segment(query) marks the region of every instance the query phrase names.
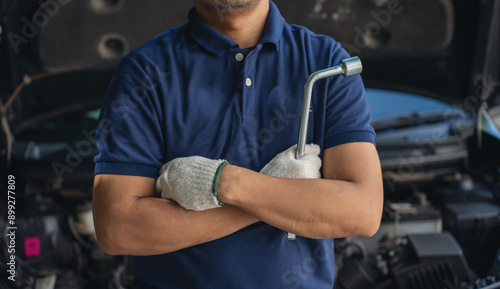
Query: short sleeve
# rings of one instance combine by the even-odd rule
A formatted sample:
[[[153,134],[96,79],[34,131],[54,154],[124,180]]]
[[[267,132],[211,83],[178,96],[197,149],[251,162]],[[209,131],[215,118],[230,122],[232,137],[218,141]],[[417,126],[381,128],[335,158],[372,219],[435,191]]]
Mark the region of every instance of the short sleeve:
[[[141,65],[128,55],[120,63],[111,82],[101,110],[96,136],[97,147],[99,152],[95,159],[95,174],[115,174],[140,176],[156,178],[159,170],[164,161],[164,137],[162,132],[160,102],[156,91],[157,83],[149,77]]]
[[[342,144],[354,142],[366,142],[375,143],[375,133],[371,124],[371,112],[366,98],[364,86],[360,75],[354,75],[346,77],[340,75],[335,77],[330,81],[328,90],[329,94],[327,98],[326,109],[325,134],[324,143],[325,149]],[[333,60],[331,66],[339,65],[342,60],[350,56],[337,44],[335,48]]]

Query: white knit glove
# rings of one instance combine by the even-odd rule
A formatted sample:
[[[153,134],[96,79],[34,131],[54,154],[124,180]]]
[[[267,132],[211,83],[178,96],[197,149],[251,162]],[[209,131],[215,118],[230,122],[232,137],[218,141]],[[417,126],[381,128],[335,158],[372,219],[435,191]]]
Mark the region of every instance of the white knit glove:
[[[314,144],[305,145],[304,156],[298,159],[295,158],[297,149],[297,144],[280,153],[269,162],[260,172],[263,174],[276,177],[289,178],[321,178],[321,174],[320,170],[322,162],[319,156],[321,150],[319,146]]]
[[[214,160],[198,156],[177,158],[163,165],[160,171],[160,175],[156,181],[156,191],[161,193],[161,197],[173,200],[183,207],[190,210],[201,211],[223,206],[224,204],[217,199],[217,186],[222,168],[229,163],[224,160]]]

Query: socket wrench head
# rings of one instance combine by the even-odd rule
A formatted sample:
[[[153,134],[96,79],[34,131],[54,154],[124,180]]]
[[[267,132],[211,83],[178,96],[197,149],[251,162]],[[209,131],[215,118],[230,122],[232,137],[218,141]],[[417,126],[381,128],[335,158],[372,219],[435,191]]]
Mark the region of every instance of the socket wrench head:
[[[360,57],[352,57],[343,60],[340,65],[342,67],[343,73],[344,76],[348,76],[361,73],[362,71],[362,64],[359,58]]]

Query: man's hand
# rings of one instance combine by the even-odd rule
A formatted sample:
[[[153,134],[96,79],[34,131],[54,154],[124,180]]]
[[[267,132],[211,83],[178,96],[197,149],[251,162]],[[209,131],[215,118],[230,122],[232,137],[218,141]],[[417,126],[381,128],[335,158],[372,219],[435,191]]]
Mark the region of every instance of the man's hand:
[[[304,156],[298,159],[295,158],[297,149],[297,145],[295,145],[277,155],[259,172],[261,173],[270,176],[285,178],[321,178],[320,167],[321,169],[322,162],[319,157],[320,151],[320,146],[313,144],[305,145],[305,151]]]
[[[224,160],[213,160],[198,156],[191,156],[193,157],[177,158],[163,165],[160,171],[160,175],[156,182],[156,188],[157,192],[161,192],[161,197],[173,200],[183,207],[190,210],[200,211],[220,207],[224,205],[217,198],[217,185],[219,177],[223,167],[228,163]]]

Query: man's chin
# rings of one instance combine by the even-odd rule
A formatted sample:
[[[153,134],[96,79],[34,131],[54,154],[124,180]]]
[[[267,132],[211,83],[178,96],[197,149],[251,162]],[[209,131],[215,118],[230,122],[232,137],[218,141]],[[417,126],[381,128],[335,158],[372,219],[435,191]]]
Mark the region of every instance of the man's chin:
[[[249,11],[256,7],[262,0],[195,0],[200,4],[206,9],[209,10],[215,11],[219,14],[224,14],[228,13],[232,14],[236,14]]]

